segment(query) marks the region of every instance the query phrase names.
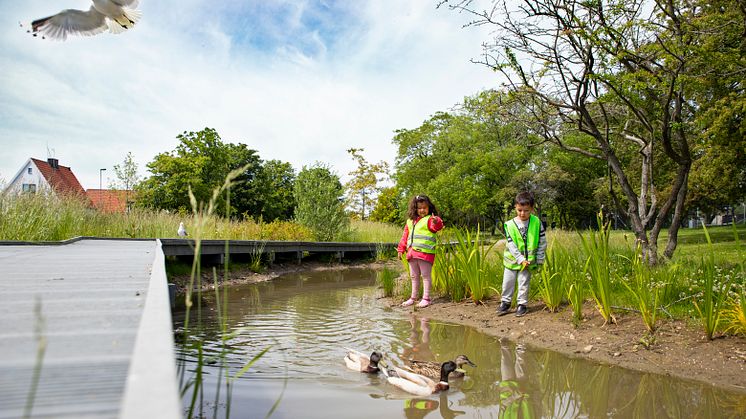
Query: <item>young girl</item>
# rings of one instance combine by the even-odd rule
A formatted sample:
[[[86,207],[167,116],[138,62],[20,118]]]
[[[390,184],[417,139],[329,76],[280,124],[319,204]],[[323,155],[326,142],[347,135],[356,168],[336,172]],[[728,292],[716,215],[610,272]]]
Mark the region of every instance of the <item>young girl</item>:
[[[437,216],[437,211],[434,205],[426,195],[416,195],[410,202],[408,208],[408,219],[402,237],[398,246],[398,255],[400,259],[405,252],[409,262],[412,285],[411,297],[400,305],[406,307],[416,303],[419,287],[420,275],[423,279],[423,297],[417,306],[422,308],[427,307],[430,303],[431,275],[433,263],[435,258],[436,232],[443,228],[443,220]]]

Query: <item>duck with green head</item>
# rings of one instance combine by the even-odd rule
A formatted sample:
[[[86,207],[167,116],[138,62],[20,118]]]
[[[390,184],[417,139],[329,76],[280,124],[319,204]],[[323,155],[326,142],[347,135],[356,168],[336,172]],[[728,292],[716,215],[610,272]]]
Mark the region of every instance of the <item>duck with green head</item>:
[[[446,361],[441,365],[439,382],[436,382],[430,378],[401,368],[395,367],[389,370],[385,368],[380,368],[389,383],[409,393],[421,396],[426,396],[450,389],[449,388],[448,377],[457,367],[454,361]]]
[[[378,363],[383,357],[380,352],[374,351],[368,356],[356,350],[348,348],[344,348],[348,351],[344,358],[347,368],[361,372],[374,374],[379,372],[379,368]]]

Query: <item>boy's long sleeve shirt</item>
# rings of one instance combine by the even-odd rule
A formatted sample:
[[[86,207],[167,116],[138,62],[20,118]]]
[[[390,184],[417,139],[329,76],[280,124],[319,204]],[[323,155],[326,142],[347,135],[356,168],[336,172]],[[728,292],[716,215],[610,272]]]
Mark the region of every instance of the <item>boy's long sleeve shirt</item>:
[[[544,224],[540,223],[540,229],[539,242],[536,257],[536,264],[543,264],[545,259],[547,243]],[[516,260],[516,263],[521,264],[525,259],[524,255],[519,250],[517,246],[508,233],[506,235],[506,245],[508,250]],[[526,235],[527,223],[524,222],[517,217],[510,221],[515,222],[522,235]]]

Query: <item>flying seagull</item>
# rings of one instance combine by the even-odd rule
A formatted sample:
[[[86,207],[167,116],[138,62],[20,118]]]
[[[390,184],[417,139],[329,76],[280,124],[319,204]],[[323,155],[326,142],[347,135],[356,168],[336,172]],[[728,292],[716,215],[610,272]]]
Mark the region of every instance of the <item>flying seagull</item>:
[[[50,38],[65,41],[68,35],[77,35],[92,36],[108,30],[112,33],[120,33],[134,26],[140,20],[141,12],[137,8],[140,0],[92,0],[93,4],[88,11],[72,9],[66,9],[55,15],[35,20],[31,24],[32,32],[35,37],[39,32]]]
[[[178,228],[177,232],[178,236],[183,237],[188,235],[187,233],[183,222],[181,222]]]

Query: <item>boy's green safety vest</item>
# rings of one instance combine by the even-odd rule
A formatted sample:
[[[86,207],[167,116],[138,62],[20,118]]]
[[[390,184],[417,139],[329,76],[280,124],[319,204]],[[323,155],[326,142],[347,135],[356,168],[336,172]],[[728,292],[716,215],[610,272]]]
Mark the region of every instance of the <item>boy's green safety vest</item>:
[[[528,223],[526,236],[523,236],[514,220],[512,219],[504,224],[506,234],[510,236],[520,252],[524,255],[524,258],[530,262],[529,269],[534,269],[538,267],[535,265],[536,255],[538,250],[541,222],[538,217],[532,214],[529,218]],[[506,246],[503,259],[505,268],[513,270],[522,270],[522,265],[517,263],[515,259]]]
[[[428,229],[428,222],[431,216],[428,215],[419,219],[416,224],[410,219],[407,220],[407,224],[409,235],[407,242],[407,248],[411,247],[420,252],[431,254],[436,254],[435,247],[437,241],[436,234]]]

